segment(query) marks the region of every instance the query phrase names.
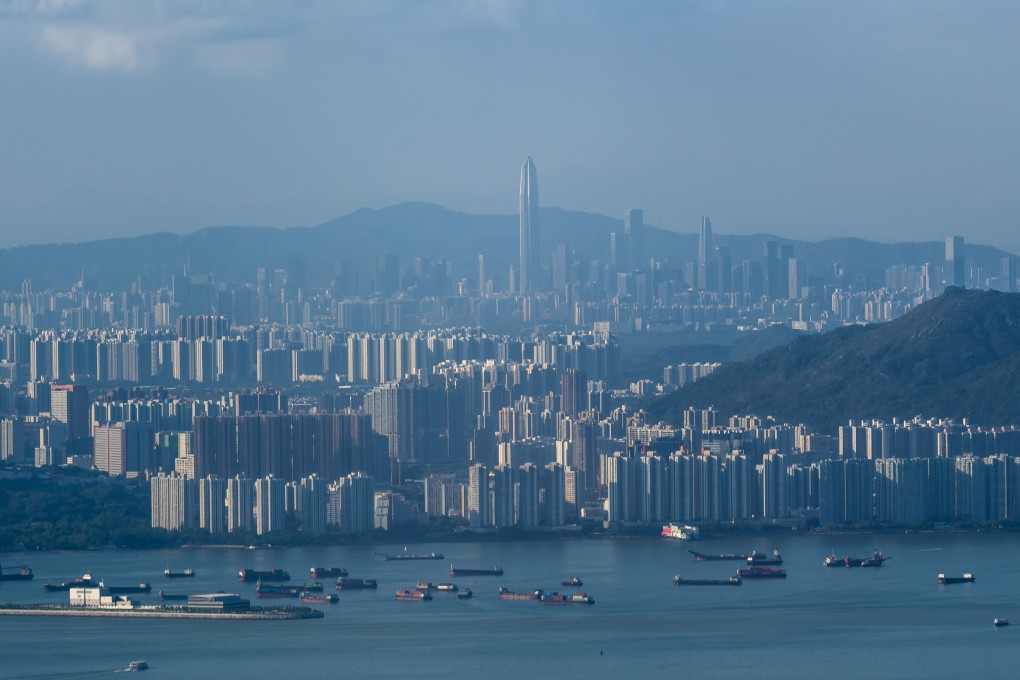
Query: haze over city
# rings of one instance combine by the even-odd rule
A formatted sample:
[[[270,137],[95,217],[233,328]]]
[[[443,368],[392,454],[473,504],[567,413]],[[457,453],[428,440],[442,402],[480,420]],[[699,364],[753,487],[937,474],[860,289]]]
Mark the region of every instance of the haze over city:
[[[709,213],[718,233],[772,233],[807,240],[849,235],[884,241],[939,240],[950,234],[1016,251],[1020,93],[1011,84],[1020,49],[1016,3],[739,2],[547,3],[526,1],[301,3],[189,2],[67,2],[0,2],[0,80],[5,84],[4,135],[0,142],[0,229],[6,246],[134,235],[164,230],[185,233],[213,225],[312,226],[353,210],[415,200],[480,214],[515,214],[517,172],[528,154],[541,168],[543,204],[621,217],[628,208],[643,207],[646,223],[692,234]]]

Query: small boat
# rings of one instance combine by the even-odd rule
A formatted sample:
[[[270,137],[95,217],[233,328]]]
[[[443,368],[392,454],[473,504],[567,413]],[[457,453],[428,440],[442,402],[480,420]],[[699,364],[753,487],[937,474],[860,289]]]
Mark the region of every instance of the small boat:
[[[583,582],[578,576],[573,576],[568,579],[560,582],[562,586],[573,587],[579,587],[583,586]]]
[[[329,578],[348,577],[348,571],[346,568],[338,567],[316,567],[314,566],[310,568],[310,576],[315,579],[322,578]]]
[[[458,568],[451,564],[450,572],[450,576],[454,577],[459,576],[482,576],[484,575],[499,576],[503,575],[502,567],[496,566],[490,569],[480,568]]]
[[[165,577],[170,578],[193,577],[195,576],[195,572],[191,568],[187,568],[182,571],[177,572],[173,571],[169,568],[166,568],[163,573]]]
[[[129,671],[140,671],[149,669],[149,666],[145,660],[136,660],[130,662],[126,670]]]
[[[783,564],[783,560],[777,547],[775,548],[771,557],[763,553],[758,553],[755,549],[747,558],[748,564],[754,566],[777,566]]]
[[[3,573],[2,567],[0,570],[0,581],[9,581],[30,580],[34,577],[31,569],[27,566],[20,566],[16,572]]]
[[[537,598],[541,604],[581,604],[590,605],[594,604],[594,599],[584,593],[579,593],[568,595],[562,595],[558,593],[543,593]]]
[[[303,592],[301,596],[301,602],[308,604],[334,604],[339,602],[339,598],[335,593],[321,594],[316,594],[309,592]]]
[[[439,592],[458,592],[459,590],[458,585],[451,583],[440,583],[435,586],[435,589]]]
[[[337,580],[336,585],[336,589],[340,590],[351,589],[377,589],[377,581],[373,579],[342,578]]]
[[[1010,624],[1009,620],[1005,618],[995,618],[993,624],[996,627],[1002,627],[1009,626]]]
[[[749,556],[744,554],[728,553],[713,555],[700,553],[696,551],[690,550],[689,551],[697,561],[734,561],[738,560],[743,561],[747,560]]]
[[[429,592],[415,589],[411,590],[402,589],[396,591],[396,599],[399,601],[425,601],[432,600],[434,596]]]
[[[975,579],[974,575],[970,573],[965,573],[960,577],[948,577],[944,574],[940,573],[937,580],[938,584],[943,585],[950,584],[969,583],[973,583]]]
[[[685,586],[689,585],[698,586],[733,585],[737,586],[742,585],[742,579],[738,576],[734,576],[727,579],[684,579],[679,575],[675,575],[673,581],[676,586]]]
[[[470,588],[465,587],[459,590],[457,594],[457,599],[470,599],[473,595],[473,594]]]
[[[785,570],[776,568],[760,566],[749,566],[747,569],[738,569],[737,576],[742,579],[753,578],[786,578],[787,574]]]

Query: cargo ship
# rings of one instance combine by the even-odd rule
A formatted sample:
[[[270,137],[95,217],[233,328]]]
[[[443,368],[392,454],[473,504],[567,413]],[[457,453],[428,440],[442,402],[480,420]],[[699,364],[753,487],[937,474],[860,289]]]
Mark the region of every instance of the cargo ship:
[[[48,592],[53,592],[68,591],[72,588],[81,587],[94,587],[99,585],[98,581],[94,580],[90,572],[85,572],[82,577],[58,584],[54,584],[48,583],[44,585],[44,590]]]
[[[458,592],[459,590],[458,585],[451,583],[440,583],[435,586],[435,589],[439,592]]]
[[[433,583],[429,582],[418,582],[415,587],[416,590],[426,591],[430,591],[437,590],[437,587]]]
[[[965,573],[960,577],[948,577],[944,574],[940,573],[937,580],[938,584],[943,585],[950,584],[969,583],[973,583],[975,579],[974,575],[970,573]]]
[[[299,589],[294,587],[265,584],[259,581],[256,588],[256,597],[261,598],[297,598],[300,594]]]
[[[163,573],[166,578],[194,577],[195,573],[192,568],[187,568],[182,571],[177,572],[173,571],[169,568],[166,568]]]
[[[728,585],[737,586],[742,585],[742,579],[738,576],[734,576],[727,579],[685,579],[676,574],[673,579],[674,584],[678,586],[707,586]]]
[[[568,595],[562,595],[558,593],[542,593],[538,598],[539,602],[543,604],[579,604],[590,605],[594,604],[594,599],[583,593],[579,593]]]
[[[571,587],[583,587],[583,582],[578,576],[573,576],[568,579],[560,582],[562,586]]]
[[[314,566],[310,568],[310,574],[311,578],[329,578],[348,577],[348,571],[346,568],[338,567],[316,567]]]
[[[495,576],[499,576],[503,575],[502,567],[496,566],[490,569],[458,568],[451,564],[450,572],[450,576],[454,577],[459,576],[484,576],[488,575]]]
[[[776,568],[761,566],[749,566],[745,569],[739,569],[737,573],[738,577],[742,579],[753,578],[786,578],[787,574],[785,570]]]
[[[676,540],[693,540],[698,538],[699,530],[695,526],[685,525],[668,524],[663,526],[660,536]]]
[[[134,586],[111,586],[107,585],[102,581],[100,581],[99,586],[108,590],[109,594],[126,594],[147,593],[151,592],[151,585],[144,582]]]
[[[885,557],[881,551],[876,550],[871,557],[859,558],[849,556],[839,557],[833,554],[824,559],[824,564],[827,567],[881,567],[885,561],[892,558]]]
[[[339,602],[339,597],[335,594],[331,593],[327,594],[315,594],[308,592],[304,592],[301,596],[302,603],[309,604],[334,604]]]
[[[763,553],[758,553],[755,549],[747,558],[748,564],[754,566],[777,566],[783,564],[783,560],[777,547],[775,548],[771,557]]]
[[[239,571],[239,580],[245,582],[260,581],[287,581],[291,578],[289,573],[283,569],[261,570],[256,570],[248,568]]]
[[[336,589],[341,590],[368,589],[377,589],[377,581],[373,579],[339,578],[336,583]]]
[[[31,569],[27,566],[20,566],[16,572],[9,572],[5,575],[0,567],[0,581],[11,581],[30,580],[34,577]]]
[[[393,555],[378,552],[375,554],[382,556],[388,561],[402,561],[425,560],[440,560],[444,559],[444,555],[441,553],[432,552],[419,554],[408,553],[405,547],[405,553]]]
[[[700,553],[690,549],[689,551],[697,561],[737,561],[735,560],[745,561],[750,557],[744,554],[728,553],[713,555]]]
[[[426,601],[434,599],[432,595],[429,591],[415,590],[409,590],[404,589],[396,591],[396,599],[399,601]]]
[[[533,600],[538,599],[542,595],[543,591],[539,590],[532,592],[517,592],[511,591],[506,588],[501,586],[499,589],[499,596],[501,600]]]

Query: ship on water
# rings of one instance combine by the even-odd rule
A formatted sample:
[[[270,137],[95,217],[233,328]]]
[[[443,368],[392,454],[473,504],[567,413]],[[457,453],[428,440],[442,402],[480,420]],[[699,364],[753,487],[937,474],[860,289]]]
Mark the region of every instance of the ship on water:
[[[727,579],[684,579],[679,575],[675,575],[673,579],[674,585],[681,586],[711,586],[724,585],[737,586],[742,585],[742,579],[738,576],[734,576]]]
[[[499,589],[499,598],[502,600],[535,600],[539,598],[543,592],[542,590],[536,590],[532,592],[514,592],[502,586]]]
[[[824,564],[827,567],[881,567],[885,561],[892,558],[886,557],[880,550],[875,550],[872,556],[863,558],[852,557],[848,555],[843,557],[837,557],[834,553],[824,559]]]
[[[745,554],[730,553],[716,554],[714,555],[701,553],[690,549],[689,551],[697,561],[745,561],[750,557]]]
[[[432,600],[433,596],[430,592],[416,589],[412,590],[402,589],[396,591],[396,599],[399,601],[425,601]]]
[[[302,603],[311,604],[334,604],[339,602],[339,597],[335,594],[331,593],[327,594],[317,594],[309,592],[304,592],[301,596]]]
[[[966,583],[972,583],[976,580],[972,573],[965,573],[960,577],[951,577],[947,576],[943,573],[939,573],[937,580],[938,584],[942,585]]]
[[[30,567],[22,565],[17,569],[19,571],[4,573],[2,567],[0,567],[0,581],[8,581],[31,580],[34,576]]]
[[[300,589],[294,587],[268,584],[258,581],[256,588],[256,598],[297,598],[300,594]]]
[[[756,550],[752,550],[752,554],[747,557],[747,561],[749,565],[762,566],[777,566],[783,564],[783,560],[781,556],[778,548],[774,548],[773,553],[771,557],[766,554],[757,552]]]
[[[287,581],[291,578],[289,573],[283,569],[261,570],[246,568],[239,571],[239,580],[244,582],[263,581]]]
[[[48,583],[44,585],[44,590],[48,592],[53,592],[68,591],[72,588],[87,587],[96,587],[100,583],[93,578],[91,572],[85,572],[83,576],[75,579],[57,584]]]
[[[195,573],[193,569],[187,568],[182,571],[172,571],[168,566],[163,573],[166,578],[171,578],[194,577]]]
[[[737,576],[742,579],[755,578],[753,579],[770,578],[787,578],[786,570],[782,569],[762,566],[748,566],[747,568],[738,570]]]
[[[440,560],[444,559],[443,553],[432,552],[416,554],[408,552],[405,546],[404,552],[394,555],[376,552],[377,555],[382,556],[388,561],[404,561],[427,560]]]
[[[675,540],[694,540],[698,538],[699,532],[698,528],[690,525],[679,525],[671,523],[663,526],[660,535],[663,537]]]
[[[341,578],[336,581],[336,589],[341,590],[368,589],[377,589],[377,581],[373,579],[345,578]]]
[[[487,575],[496,576],[503,576],[503,570],[499,565],[491,568],[458,568],[451,564],[450,571],[450,577],[463,576],[483,576]]]
[[[576,604],[591,605],[595,603],[594,599],[584,593],[577,593],[569,595],[564,595],[557,593],[543,593],[537,598],[541,604]]]
[[[310,568],[310,574],[311,578],[329,578],[348,577],[348,571],[346,568],[338,567],[318,567],[314,566]]]

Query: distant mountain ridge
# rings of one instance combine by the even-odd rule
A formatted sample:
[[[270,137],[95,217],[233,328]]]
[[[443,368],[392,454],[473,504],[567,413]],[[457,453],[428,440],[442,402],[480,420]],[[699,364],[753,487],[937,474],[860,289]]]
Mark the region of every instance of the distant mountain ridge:
[[[518,248],[518,217],[514,215],[473,215],[423,203],[404,203],[381,209],[361,209],[317,226],[281,228],[230,226],[206,228],[186,235],[163,232],[142,236],[67,244],[34,245],[0,249],[0,288],[18,289],[24,279],[32,279],[35,289],[68,287],[81,278],[83,267],[90,285],[102,290],[124,289],[147,269],[167,274],[182,273],[186,267],[193,273],[214,273],[217,281],[253,280],[256,267],[288,267],[299,261],[309,282],[325,284],[343,263],[368,272],[383,253],[398,252],[406,265],[414,258],[452,260],[461,276],[477,276],[477,255],[485,255],[487,271],[502,277],[511,263],[516,263]],[[730,248],[733,264],[761,256],[764,239],[794,245],[796,256],[812,267],[823,270],[836,260],[878,282],[887,265],[943,261],[942,242],[883,244],[854,239],[836,239],[812,243],[759,234],[750,236],[716,235],[716,244]],[[540,209],[542,260],[547,261],[558,242],[566,241],[588,259],[608,260],[610,232],[623,233],[622,219],[550,207]],[[695,260],[699,238],[696,234],[682,234],[649,226],[645,238],[645,253],[676,264]],[[967,244],[967,257],[982,266],[995,267],[1005,252],[986,246]]]
[[[978,425],[1020,424],[1020,403],[1013,397],[1013,387],[1020,378],[1020,294],[950,288],[941,296],[886,324],[848,327],[825,334],[805,336],[765,352],[750,361],[725,364],[706,378],[649,404],[648,409],[654,418],[676,418],[687,406],[716,407],[725,415],[744,414],[771,415],[784,422],[805,424],[828,433],[849,420],[907,418],[915,416],[968,418]]]

